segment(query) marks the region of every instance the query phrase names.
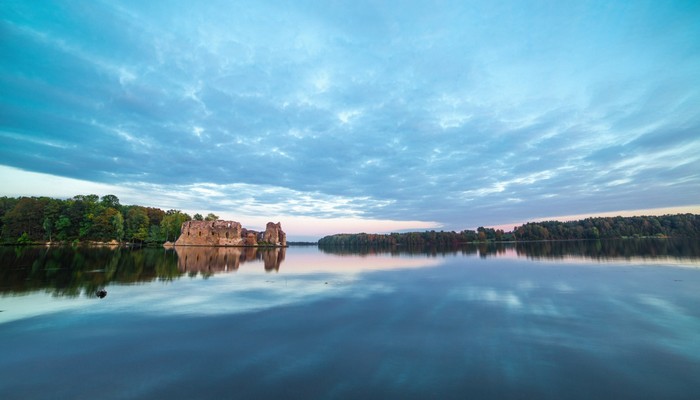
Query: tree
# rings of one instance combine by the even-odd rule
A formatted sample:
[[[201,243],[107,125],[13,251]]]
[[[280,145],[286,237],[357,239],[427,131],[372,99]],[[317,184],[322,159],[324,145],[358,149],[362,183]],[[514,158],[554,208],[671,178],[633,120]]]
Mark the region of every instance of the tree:
[[[121,229],[123,236],[123,218],[120,211],[112,207],[108,207],[98,214],[94,219],[90,238],[105,241],[114,240],[112,239],[120,240],[118,230]],[[121,222],[121,227],[114,221],[117,220]]]
[[[99,196],[94,194],[88,195],[77,195],[73,197],[74,203],[75,206],[80,209],[79,215],[75,215],[76,219],[79,220],[78,224],[79,228],[78,233],[79,238],[84,239],[94,238],[94,235],[92,231],[95,217],[100,213],[103,207],[99,202]]]
[[[117,241],[121,242],[124,236],[124,219],[122,214],[119,212],[112,217],[112,224],[114,231],[114,236]]]
[[[4,222],[2,235],[7,239],[19,238],[25,232],[30,240],[43,240],[44,232],[43,226],[44,222],[44,209],[49,199],[47,198],[21,197],[12,210],[11,210],[4,215]]]
[[[49,199],[46,205],[45,205],[43,214],[44,216],[43,228],[45,233],[46,238],[50,241],[52,241],[55,228],[57,222],[60,217],[64,202],[60,200],[54,199]]]
[[[102,197],[100,201],[101,205],[106,208],[110,207],[119,210],[121,206],[118,197],[114,195],[110,194]]]
[[[176,241],[180,234],[182,225],[185,222],[191,220],[191,218],[187,213],[183,213],[179,210],[169,210],[163,218],[161,222],[161,232],[165,237],[165,241]]]
[[[204,220],[207,221],[215,221],[219,219],[220,218],[216,215],[212,213],[209,213],[205,218]]]
[[[145,208],[145,209],[149,218],[149,222],[151,226],[160,226],[162,220],[165,215],[164,211],[158,208],[148,207]]]
[[[132,206],[128,211],[125,221],[126,229],[126,239],[138,242],[144,242],[148,236],[149,228],[149,221],[147,213],[144,207],[136,206]]]
[[[2,232],[2,228],[4,224],[4,215],[15,207],[19,199],[15,198],[11,198],[4,196],[0,198],[0,232]]]
[[[55,223],[56,232],[59,240],[68,240],[70,233],[71,219],[64,215],[61,215]]]
[[[53,224],[51,220],[45,216],[42,226],[45,232],[45,233],[48,237],[49,242],[53,241],[52,240]]]
[[[198,213],[196,213],[193,217],[194,220],[198,221],[202,221],[204,220],[202,215]]]
[[[150,225],[148,237],[147,236],[146,242],[151,243],[162,243],[164,240],[160,225]]]

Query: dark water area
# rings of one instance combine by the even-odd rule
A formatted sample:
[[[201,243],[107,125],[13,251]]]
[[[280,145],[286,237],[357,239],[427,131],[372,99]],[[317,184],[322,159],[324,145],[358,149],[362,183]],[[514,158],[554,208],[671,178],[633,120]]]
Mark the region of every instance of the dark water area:
[[[307,398],[696,399],[700,397],[700,254],[699,241],[651,240],[551,242],[467,246],[456,249],[349,249],[304,247],[266,250],[227,248],[146,249],[2,247],[0,256],[0,399],[159,398]]]

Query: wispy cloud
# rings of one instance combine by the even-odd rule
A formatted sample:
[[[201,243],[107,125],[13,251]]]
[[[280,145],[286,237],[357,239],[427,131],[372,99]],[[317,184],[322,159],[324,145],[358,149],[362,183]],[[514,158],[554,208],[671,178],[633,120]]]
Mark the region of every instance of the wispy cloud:
[[[150,190],[180,209],[193,203],[224,206],[247,213],[275,213],[279,215],[435,222],[453,230],[535,217],[688,205],[700,190],[699,157],[700,151],[700,58],[697,46],[699,9],[682,3],[629,7],[562,3],[536,9],[520,2],[476,2],[468,4],[338,3],[323,5],[300,2],[283,5],[264,2],[199,4],[180,2],[168,5],[125,3],[60,4],[2,3],[0,79],[0,158],[5,166],[135,190]]]

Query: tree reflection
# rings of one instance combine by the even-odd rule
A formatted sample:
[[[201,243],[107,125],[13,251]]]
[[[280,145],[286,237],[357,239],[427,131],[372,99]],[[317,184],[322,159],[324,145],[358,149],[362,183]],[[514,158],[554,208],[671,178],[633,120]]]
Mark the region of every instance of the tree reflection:
[[[192,277],[201,276],[205,278],[217,273],[236,272],[242,263],[251,262],[263,264],[265,271],[278,271],[286,253],[286,248],[265,249],[221,247],[179,247],[175,250],[171,249],[143,249],[99,247],[95,248],[75,247],[0,247],[0,295],[11,295],[43,290],[56,296],[76,297],[84,294],[91,297],[110,284],[129,284],[159,280],[170,281],[186,275]]]
[[[660,239],[649,238],[645,239],[633,239],[574,241],[554,241],[517,243],[515,247],[516,253],[520,256],[537,259],[542,258],[562,258],[574,256],[600,260],[607,260],[640,258],[644,259],[671,258],[693,260],[700,259],[700,242],[692,239]]]
[[[628,259],[633,257],[646,259],[663,258],[672,258],[694,260],[700,259],[700,242],[692,239],[661,239],[650,238],[646,239],[588,240],[560,241],[514,242],[489,242],[451,246],[436,247],[376,246],[319,246],[321,252],[338,255],[358,255],[363,256],[377,254],[390,254],[398,256],[402,254],[432,256],[452,254],[477,255],[482,258],[508,256],[514,255],[518,257],[559,259],[570,257],[577,257],[601,260]]]
[[[208,277],[218,273],[228,273],[237,271],[243,263],[261,264],[266,272],[278,272],[286,256],[287,248],[183,247],[172,249],[143,249],[99,247],[95,248],[73,247],[0,247],[0,295],[20,294],[43,290],[57,296],[77,296],[84,294],[92,296],[101,289],[111,284],[128,284],[158,280],[170,281],[184,276],[197,277]],[[689,239],[636,239],[632,240],[606,240],[494,243],[483,243],[452,247],[359,247],[361,248],[319,246],[322,252],[341,256],[356,257],[368,257],[378,254],[390,254],[397,257],[441,257],[459,254],[464,256],[495,257],[523,257],[537,259],[559,259],[575,257],[595,260],[644,259],[651,261],[667,258],[696,262],[700,259],[700,241]]]

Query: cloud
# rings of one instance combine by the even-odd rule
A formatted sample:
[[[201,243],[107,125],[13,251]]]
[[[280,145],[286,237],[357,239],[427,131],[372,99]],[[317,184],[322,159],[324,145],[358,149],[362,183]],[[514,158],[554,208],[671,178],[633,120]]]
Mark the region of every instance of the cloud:
[[[697,10],[672,3],[629,9],[616,4],[601,10],[588,4],[558,4],[534,9],[521,3],[497,4],[489,2],[430,4],[369,3],[291,4],[214,2],[205,5],[178,2],[169,6],[125,2],[118,4],[95,3],[88,5],[2,3],[0,81],[0,155],[5,166],[126,188],[153,188],[177,208],[187,208],[191,201],[177,193],[212,187],[229,196],[241,192],[245,201],[218,203],[252,212],[272,212],[297,216],[351,217],[382,220],[434,221],[452,230],[543,216],[684,205],[700,186],[697,167],[700,91]],[[210,205],[223,198],[200,192]]]
[[[0,166],[0,175],[8,177],[0,191],[1,196],[48,196],[58,198],[70,198],[77,194],[117,195],[123,204],[135,204],[170,209],[178,209],[191,214],[213,212],[222,218],[242,222],[244,226],[253,229],[264,229],[266,223],[272,220],[282,222],[290,240],[315,240],[322,236],[340,232],[349,233],[372,232],[388,233],[394,231],[435,229],[441,226],[439,222],[408,219],[370,218],[373,208],[391,207],[391,202],[377,200],[369,198],[349,198],[309,192],[299,192],[286,188],[266,185],[201,183],[184,185],[150,184],[141,182],[118,185],[112,185],[19,170],[11,167]]]

